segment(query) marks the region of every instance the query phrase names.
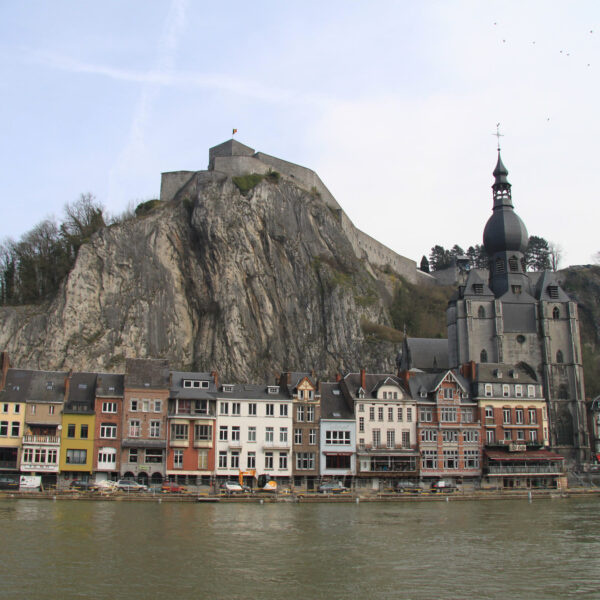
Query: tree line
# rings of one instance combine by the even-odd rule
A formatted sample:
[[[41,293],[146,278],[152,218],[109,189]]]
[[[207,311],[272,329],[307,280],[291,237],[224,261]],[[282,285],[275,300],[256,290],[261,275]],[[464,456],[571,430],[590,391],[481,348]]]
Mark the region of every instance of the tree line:
[[[98,203],[93,194],[82,194],[78,200],[65,206],[62,222],[58,223],[52,218],[43,221],[24,234],[18,241],[7,239],[0,243],[0,304],[5,305],[31,304],[41,302],[54,296],[63,280],[74,265],[79,248],[97,231],[106,225],[104,207]]]
[[[429,257],[423,256],[420,265],[421,270],[426,272],[437,271],[450,267],[458,256],[467,257],[471,268],[488,268],[488,255],[483,245],[478,244],[471,246],[465,251],[456,243],[452,248],[446,249],[440,245],[432,246]],[[561,250],[559,246],[537,236],[529,236],[528,245],[524,256],[527,269],[531,271],[557,270],[561,259]]]

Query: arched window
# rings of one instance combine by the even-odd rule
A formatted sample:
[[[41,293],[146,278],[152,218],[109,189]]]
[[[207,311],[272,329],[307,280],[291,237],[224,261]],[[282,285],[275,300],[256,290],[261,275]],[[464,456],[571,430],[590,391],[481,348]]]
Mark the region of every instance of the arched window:
[[[556,356],[556,362],[559,363],[563,363],[564,361],[564,359],[563,354],[561,350],[558,350]]]
[[[554,307],[553,310],[553,319],[559,319],[560,317],[560,311],[558,307]]]
[[[478,318],[485,318],[486,315],[485,310],[485,309],[481,304],[478,309]]]
[[[509,260],[509,268],[511,272],[517,272],[519,269],[519,262],[517,257],[516,256],[512,256]]]
[[[485,349],[483,349],[480,354],[480,361],[481,363],[485,363],[488,361],[488,357],[487,352]]]

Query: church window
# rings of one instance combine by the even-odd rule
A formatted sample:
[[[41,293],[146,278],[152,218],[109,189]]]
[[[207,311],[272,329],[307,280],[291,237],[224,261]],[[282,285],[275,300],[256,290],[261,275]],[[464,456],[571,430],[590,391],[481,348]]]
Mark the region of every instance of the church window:
[[[497,258],[496,261],[496,272],[499,273],[504,273],[505,271],[505,264],[503,259],[499,258]]]
[[[560,311],[558,307],[554,307],[553,309],[552,316],[553,314],[553,319],[559,319],[560,317]]]
[[[487,352],[485,349],[483,349],[480,354],[480,361],[481,363],[485,363],[488,361],[488,357]]]
[[[553,299],[558,299],[558,286],[554,285],[551,285],[547,287],[547,289],[548,295]]]
[[[511,286],[513,294],[517,295],[521,294],[522,287],[519,285],[513,285]]]
[[[511,272],[517,272],[519,269],[519,264],[518,259],[516,256],[512,256],[509,260],[509,268]]]
[[[485,313],[485,309],[484,307],[480,305],[478,309],[478,318],[485,318],[486,314]]]
[[[559,363],[559,364],[564,362],[564,359],[563,354],[561,350],[558,350],[556,356],[556,362]]]

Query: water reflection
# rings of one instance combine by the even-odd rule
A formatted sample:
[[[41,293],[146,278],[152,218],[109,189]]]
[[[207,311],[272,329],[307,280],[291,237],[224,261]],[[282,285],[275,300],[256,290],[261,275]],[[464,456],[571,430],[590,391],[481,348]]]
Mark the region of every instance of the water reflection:
[[[517,501],[376,504],[251,504],[227,504],[84,502],[21,500],[0,501],[0,523],[5,549],[3,557],[3,586],[11,594],[4,598],[56,597],[67,598],[274,598],[538,598],[599,597],[600,502],[593,498],[533,502]]]

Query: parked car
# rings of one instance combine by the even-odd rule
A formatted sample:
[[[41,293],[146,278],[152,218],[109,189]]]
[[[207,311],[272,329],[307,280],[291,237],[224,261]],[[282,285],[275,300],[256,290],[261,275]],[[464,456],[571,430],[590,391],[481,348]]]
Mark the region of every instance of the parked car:
[[[333,481],[329,482],[322,483],[318,488],[319,493],[331,493],[335,494],[348,492],[350,490],[341,483],[342,482],[337,481]]]
[[[402,493],[419,494],[423,491],[419,484],[414,482],[408,481],[402,481],[397,483],[395,490],[398,493]]]
[[[432,493],[452,493],[458,489],[454,481],[450,479],[440,479],[432,484],[431,489]]]
[[[161,487],[161,491],[164,493],[183,493],[187,491],[187,488],[175,482],[164,482]]]
[[[102,480],[95,483],[99,491],[107,492],[111,491],[115,491],[117,488],[117,481],[107,480]]]
[[[95,482],[84,480],[73,480],[70,485],[70,489],[80,491],[97,491],[98,487]]]
[[[117,489],[124,491],[134,492],[145,491],[148,489],[146,485],[137,483],[136,481],[130,480],[119,480],[117,483]]]
[[[19,490],[19,480],[9,476],[0,476],[0,489],[7,490]]]
[[[230,494],[243,493],[246,491],[243,486],[238,483],[234,481],[227,481],[220,485],[220,489],[221,493]]]

